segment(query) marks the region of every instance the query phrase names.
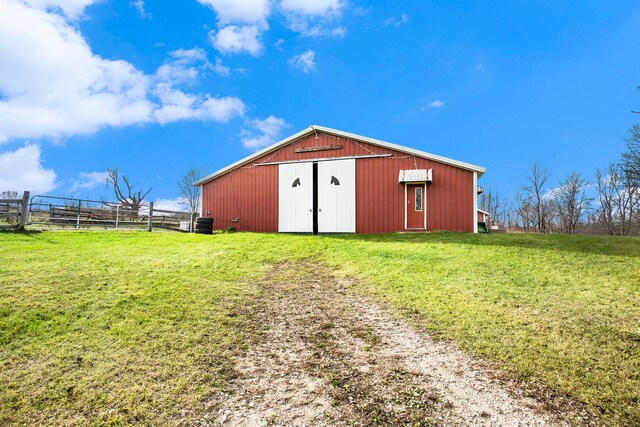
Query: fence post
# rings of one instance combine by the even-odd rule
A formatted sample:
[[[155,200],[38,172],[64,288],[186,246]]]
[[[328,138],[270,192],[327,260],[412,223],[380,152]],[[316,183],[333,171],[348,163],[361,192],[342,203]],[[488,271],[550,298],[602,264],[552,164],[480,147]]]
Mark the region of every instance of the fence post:
[[[25,226],[32,223],[32,208],[31,203],[29,203],[28,210],[28,218],[26,223]]]
[[[79,229],[81,213],[81,203],[82,203],[79,199],[78,204],[78,211],[77,218],[76,229]]]
[[[23,230],[25,226],[26,222],[27,209],[28,207],[30,192],[26,190],[23,194],[21,210],[21,214],[20,218],[19,225],[20,230]]]
[[[119,217],[119,205],[120,204],[116,205],[116,217],[115,226],[116,230],[118,229]]]
[[[148,232],[151,232],[152,230],[152,226],[153,208],[153,202],[149,202],[149,209],[148,228]]]

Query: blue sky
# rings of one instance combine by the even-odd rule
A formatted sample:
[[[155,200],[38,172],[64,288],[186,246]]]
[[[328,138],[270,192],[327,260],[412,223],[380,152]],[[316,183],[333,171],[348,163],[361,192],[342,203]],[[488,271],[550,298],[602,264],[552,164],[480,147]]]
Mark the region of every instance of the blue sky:
[[[180,2],[65,0],[0,0],[0,187],[60,195],[110,198],[102,180],[105,167],[117,167],[142,187],[153,187],[150,199],[172,201],[179,195],[175,181],[192,165],[209,173],[314,123],[393,142],[487,167],[481,184],[508,194],[517,190],[534,158],[550,169],[554,183],[576,168],[588,176],[620,155],[628,127],[640,121],[630,110],[640,110],[640,6],[637,1],[511,1],[507,2],[308,0],[186,0]]]

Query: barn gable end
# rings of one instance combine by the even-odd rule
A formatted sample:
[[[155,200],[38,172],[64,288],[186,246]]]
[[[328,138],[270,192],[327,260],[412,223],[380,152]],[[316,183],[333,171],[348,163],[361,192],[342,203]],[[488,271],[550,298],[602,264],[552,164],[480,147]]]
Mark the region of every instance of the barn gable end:
[[[400,170],[424,169],[429,171],[433,182],[425,183],[423,199],[425,209],[427,230],[452,230],[474,232],[476,223],[476,179],[485,169],[476,166],[387,143],[377,144],[366,141],[380,142],[338,131],[327,131],[319,127],[313,127],[252,156],[213,174],[197,183],[202,186],[202,215],[214,217],[217,230],[233,227],[241,231],[278,232],[278,173],[279,165],[297,162],[309,164],[337,159],[355,159],[355,233],[378,233],[407,231],[406,221],[407,185],[398,181]]]

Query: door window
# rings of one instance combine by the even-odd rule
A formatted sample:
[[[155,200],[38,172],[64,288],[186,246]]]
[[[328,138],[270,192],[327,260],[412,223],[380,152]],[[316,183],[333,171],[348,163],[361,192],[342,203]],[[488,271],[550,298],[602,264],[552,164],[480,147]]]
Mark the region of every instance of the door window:
[[[423,196],[422,191],[423,193],[423,188],[421,187],[416,187],[415,190],[415,210],[418,211],[422,211],[423,209]]]

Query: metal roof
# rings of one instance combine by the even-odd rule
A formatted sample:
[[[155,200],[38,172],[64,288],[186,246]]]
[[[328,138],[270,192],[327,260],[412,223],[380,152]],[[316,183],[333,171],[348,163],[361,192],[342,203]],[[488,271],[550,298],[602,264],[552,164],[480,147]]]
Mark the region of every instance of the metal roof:
[[[193,186],[199,186],[231,171],[236,168],[259,158],[295,141],[317,131],[378,146],[413,155],[423,158],[454,166],[459,168],[478,172],[478,177],[482,176],[486,170],[486,168],[479,166],[422,151],[399,145],[363,136],[317,125],[313,125],[278,142],[238,161],[209,175],[194,183]]]

